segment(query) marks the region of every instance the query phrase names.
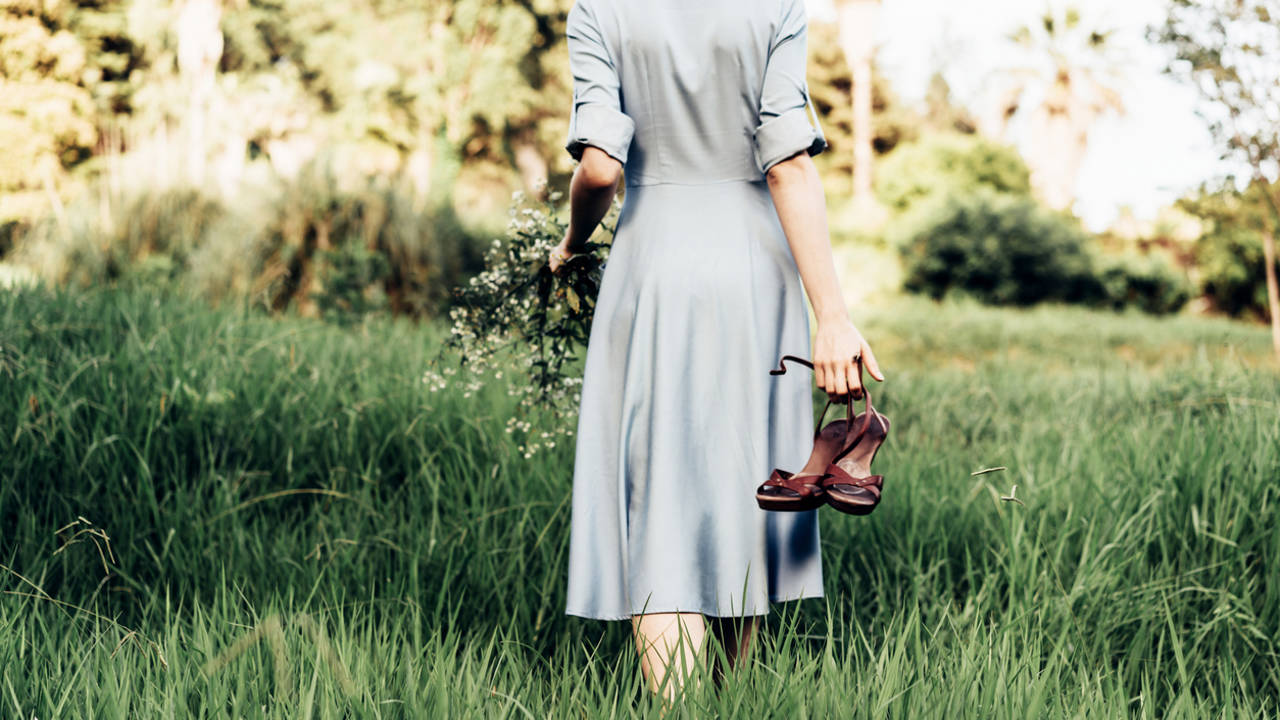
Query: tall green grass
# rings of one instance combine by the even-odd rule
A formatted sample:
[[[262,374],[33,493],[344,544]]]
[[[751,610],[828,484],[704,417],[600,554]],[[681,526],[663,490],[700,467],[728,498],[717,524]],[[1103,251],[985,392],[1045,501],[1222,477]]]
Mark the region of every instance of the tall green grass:
[[[640,682],[626,625],[563,616],[572,447],[525,459],[504,429],[510,401],[498,382],[469,397],[459,390],[431,393],[420,377],[438,347],[438,331],[403,321],[376,321],[346,330],[311,321],[272,319],[141,291],[51,292],[32,288],[0,296],[0,717],[633,717],[659,713]],[[778,606],[751,664],[688,695],[675,715],[943,718],[1114,717],[1264,717],[1280,712],[1280,585],[1277,505],[1280,474],[1280,389],[1264,329],[1214,320],[1118,315],[1049,307],[1020,311],[906,300],[860,313],[889,379],[875,395],[894,427],[876,467],[887,476],[883,506],[863,519],[822,511],[826,598]]]

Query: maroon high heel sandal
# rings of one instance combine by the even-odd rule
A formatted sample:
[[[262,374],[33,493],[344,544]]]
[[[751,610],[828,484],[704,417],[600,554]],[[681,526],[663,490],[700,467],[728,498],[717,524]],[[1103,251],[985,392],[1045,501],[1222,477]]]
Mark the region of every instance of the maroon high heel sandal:
[[[819,429],[815,429],[813,450],[804,467],[795,473],[775,468],[766,482],[759,486],[756,492],[757,504],[763,509],[773,511],[800,511],[820,507],[825,501],[825,491],[821,484],[827,468],[847,444],[848,432],[853,423],[852,404],[847,405],[846,418],[835,420],[825,426],[821,425],[833,401],[829,398],[818,421]],[[813,368],[812,362],[788,354],[781,359],[778,369],[769,371],[771,375],[785,374],[787,359]]]
[[[836,455],[826,469],[820,483],[825,493],[827,504],[842,512],[855,515],[866,515],[873,511],[881,500],[884,476],[871,474],[871,465],[878,450],[886,439],[890,425],[889,418],[875,410],[864,384],[863,391],[865,411],[859,414],[860,422],[855,420],[856,429],[851,432],[846,447]],[[859,376],[861,379],[861,360],[859,359]]]

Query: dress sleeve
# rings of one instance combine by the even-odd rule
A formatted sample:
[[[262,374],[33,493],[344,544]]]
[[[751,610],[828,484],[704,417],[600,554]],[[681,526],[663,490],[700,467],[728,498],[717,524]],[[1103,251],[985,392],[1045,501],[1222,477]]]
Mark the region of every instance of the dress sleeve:
[[[816,155],[826,149],[827,143],[816,114],[811,107],[806,78],[807,52],[807,17],[803,0],[785,0],[783,16],[774,37],[766,63],[760,103],[759,124],[755,131],[754,142],[757,165],[763,174],[775,164],[801,151]],[[806,107],[812,122],[806,116]]]
[[[573,82],[573,105],[565,148],[575,160],[580,160],[585,146],[590,145],[597,147],[624,164],[635,129],[634,121],[621,111],[620,82],[616,66],[605,43],[593,10],[586,0],[577,0],[567,16],[566,36]]]

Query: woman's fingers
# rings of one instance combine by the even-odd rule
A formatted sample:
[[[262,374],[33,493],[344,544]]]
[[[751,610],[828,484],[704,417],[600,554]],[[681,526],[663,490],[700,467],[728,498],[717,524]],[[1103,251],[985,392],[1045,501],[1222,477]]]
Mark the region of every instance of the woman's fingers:
[[[553,274],[559,274],[566,264],[571,255],[561,247],[558,246],[550,251],[548,263],[549,268]]]
[[[862,384],[860,368],[856,362],[850,362],[845,369],[850,395],[854,399],[860,399],[862,392]]]
[[[885,378],[878,365],[878,363],[870,347],[864,340],[862,347],[862,352],[863,362],[866,366],[871,376],[878,381],[883,382]]]
[[[849,392],[849,388],[847,380],[847,375],[844,368],[835,363],[828,363],[826,373],[829,380],[828,393],[838,397],[843,397]]]

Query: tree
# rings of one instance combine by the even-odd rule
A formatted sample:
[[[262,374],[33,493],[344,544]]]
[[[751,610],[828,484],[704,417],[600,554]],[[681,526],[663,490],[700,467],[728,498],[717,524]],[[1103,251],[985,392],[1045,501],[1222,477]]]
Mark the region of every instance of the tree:
[[[864,206],[875,201],[872,195],[873,182],[872,69],[875,29],[880,7],[880,0],[837,0],[836,7],[840,43],[852,72],[853,166],[854,203]]]
[[[272,75],[285,63],[297,68],[305,93],[318,99],[334,134],[398,156],[424,194],[440,163],[441,145],[470,165],[489,163],[518,168],[527,188],[549,172],[547,147],[558,147],[571,91],[566,80],[563,26],[572,0],[426,0],[374,0],[356,5],[310,0],[251,0],[227,11],[223,22],[228,42],[223,72]]]
[[[87,163],[99,145],[101,131],[114,115],[128,111],[133,87],[130,77],[139,64],[139,54],[125,32],[127,3],[117,0],[83,0],[79,2],[0,2],[0,220],[27,219],[39,212],[49,197],[57,197],[70,171]]]
[[[1248,184],[1264,198],[1272,219],[1262,232],[1268,303],[1275,354],[1280,361],[1280,292],[1277,288],[1275,234],[1280,223],[1280,190],[1270,182],[1280,173],[1280,66],[1274,59],[1280,55],[1280,0],[1173,0],[1164,26],[1152,34],[1170,46],[1176,55],[1168,71],[1193,83],[1210,103],[1212,116],[1211,128],[1223,150],[1224,157],[1236,160],[1251,169]]]
[[[816,158],[824,172],[838,173],[843,177],[853,178],[854,143],[853,82],[850,65],[846,61],[838,40],[838,29],[831,23],[820,23],[810,27],[810,60],[808,73],[811,101],[822,120],[824,134],[832,151]],[[884,76],[873,72],[871,93],[872,97],[871,140],[873,153],[877,158],[890,152],[903,143],[916,140],[926,123],[913,109],[901,102]]]
[[[1003,71],[1007,81],[998,92],[989,121],[989,131],[998,137],[1006,136],[1008,123],[1015,115],[1026,114],[1033,143],[1026,160],[1032,169],[1032,181],[1047,205],[1055,209],[1068,209],[1074,201],[1074,190],[1080,167],[1087,149],[1089,133],[1098,118],[1109,111],[1124,112],[1114,72],[1121,65],[1114,55],[1110,32],[1087,27],[1077,9],[1069,7],[1061,11],[1047,11],[1037,22],[1020,28],[1009,37],[1022,50],[1023,58],[1020,63]]]

